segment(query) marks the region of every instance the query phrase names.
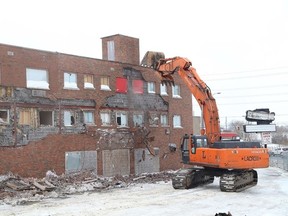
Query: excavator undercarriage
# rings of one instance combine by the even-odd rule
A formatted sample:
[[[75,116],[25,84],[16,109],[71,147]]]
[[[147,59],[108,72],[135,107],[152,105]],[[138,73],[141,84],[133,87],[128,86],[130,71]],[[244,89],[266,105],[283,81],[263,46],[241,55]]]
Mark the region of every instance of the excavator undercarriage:
[[[222,170],[216,169],[214,170],[210,168],[209,169],[201,168],[189,168],[185,169],[181,169],[175,173],[172,179],[172,185],[174,189],[187,189],[194,188],[199,186],[213,183],[214,179],[214,176],[220,177],[220,190],[224,192],[239,192],[256,185],[258,180],[258,176],[256,170]]]

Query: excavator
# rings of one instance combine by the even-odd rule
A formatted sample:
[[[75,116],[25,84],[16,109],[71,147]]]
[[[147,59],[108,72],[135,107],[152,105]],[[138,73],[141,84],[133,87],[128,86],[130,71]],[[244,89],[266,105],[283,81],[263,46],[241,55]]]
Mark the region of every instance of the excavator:
[[[267,168],[269,164],[268,148],[262,148],[259,142],[248,142],[236,140],[222,140],[221,135],[220,123],[216,101],[210,89],[197,73],[190,60],[186,58],[182,57],[165,58],[164,53],[158,52],[148,51],[143,58],[141,62],[141,66],[151,68],[155,71],[162,83],[169,83],[174,85],[174,76],[180,76],[191,92],[197,101],[201,109],[204,126],[201,130],[201,135],[189,134],[185,134],[181,139],[181,154],[182,162],[187,168],[179,169],[172,178],[172,186],[176,189],[185,189],[194,188],[203,185],[213,183],[215,177],[220,177],[220,190],[224,192],[239,192],[256,185],[258,181],[258,175],[255,169],[262,168]]]

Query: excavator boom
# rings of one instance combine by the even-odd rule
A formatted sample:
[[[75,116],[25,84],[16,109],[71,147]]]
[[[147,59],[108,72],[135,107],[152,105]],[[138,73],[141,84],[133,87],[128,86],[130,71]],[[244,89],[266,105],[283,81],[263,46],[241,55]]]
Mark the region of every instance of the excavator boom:
[[[205,129],[208,140],[209,145],[213,145],[214,142],[220,140],[220,125],[217,106],[214,98],[209,87],[206,84],[199,76],[196,71],[196,69],[192,67],[192,63],[186,58],[179,57],[169,58],[165,58],[164,54],[160,52],[154,52],[148,51],[141,62],[142,66],[150,67],[156,70],[161,79],[162,82],[170,82],[174,84],[173,74],[178,73],[190,90],[193,95],[196,99],[203,113],[202,114],[204,121],[205,125]]]

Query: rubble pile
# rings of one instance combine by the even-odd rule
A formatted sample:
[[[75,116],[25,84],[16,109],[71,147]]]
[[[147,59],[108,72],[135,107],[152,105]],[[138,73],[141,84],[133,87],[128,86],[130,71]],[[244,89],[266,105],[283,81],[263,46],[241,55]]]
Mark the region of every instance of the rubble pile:
[[[94,173],[89,171],[63,175],[59,176],[52,171],[48,171],[44,179],[28,178],[23,178],[17,175],[10,173],[6,175],[0,176],[0,204],[21,205],[33,202],[37,202],[49,198],[64,198],[72,194],[97,191],[99,192],[116,188],[124,188],[131,185],[147,183],[156,183],[162,181],[166,182],[170,181],[174,171],[170,171],[154,173],[144,173],[140,175],[131,175],[127,176],[117,175],[113,177],[104,177],[98,176]]]

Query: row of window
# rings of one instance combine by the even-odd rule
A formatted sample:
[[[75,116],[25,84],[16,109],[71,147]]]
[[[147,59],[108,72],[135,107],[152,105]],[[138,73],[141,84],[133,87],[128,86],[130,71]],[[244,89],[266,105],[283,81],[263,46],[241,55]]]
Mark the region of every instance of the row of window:
[[[54,111],[39,111],[38,118],[39,116],[39,124],[45,126],[54,126]],[[35,119],[31,113],[31,109],[21,109],[19,116],[19,125],[35,125]],[[151,114],[149,121],[149,125],[156,126],[160,123],[161,126],[169,126],[168,118],[167,114],[160,114],[158,118],[158,114]],[[76,124],[76,118],[78,117],[76,112],[65,110],[63,116],[64,122],[64,126],[72,126]],[[123,111],[118,111],[115,115],[116,124],[120,127],[128,127],[128,113]],[[89,125],[95,125],[94,118],[94,111],[87,110],[82,112],[82,116],[78,118],[81,119],[79,123],[83,123]],[[109,111],[100,111],[100,117],[102,122],[102,126],[110,126],[115,123],[111,121],[112,113]],[[140,113],[133,113],[133,121],[134,127],[139,126],[144,126],[144,114]],[[9,110],[0,110],[0,123],[9,124]],[[181,128],[181,115],[173,115],[173,128]]]
[[[49,89],[49,83],[48,74],[47,70],[35,69],[27,68],[26,71],[27,88]],[[64,72],[64,89],[79,90],[77,83],[77,73]],[[126,78],[116,78],[116,93],[128,93],[128,82]],[[132,80],[132,87],[133,93],[138,94],[144,94],[144,80]],[[94,84],[94,76],[90,74],[84,74],[84,89],[95,89]],[[110,80],[109,76],[100,76],[100,84],[101,82],[100,89],[102,90],[111,91],[110,86]],[[180,93],[180,86],[176,84],[172,86],[172,96],[176,98],[181,98]],[[147,82],[147,89],[148,93],[155,93],[156,91],[155,82]],[[160,84],[160,94],[166,96],[164,95],[168,95],[167,88],[167,84]]]

